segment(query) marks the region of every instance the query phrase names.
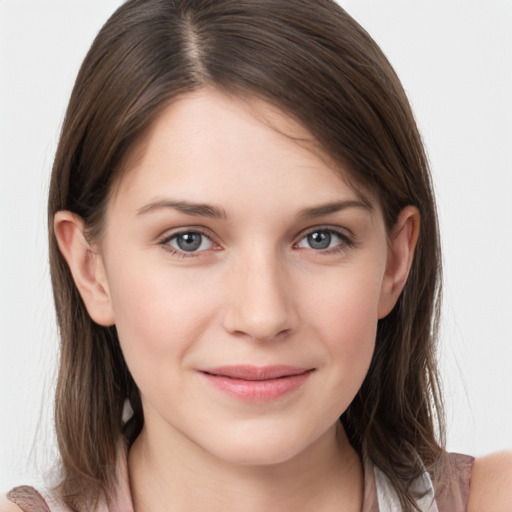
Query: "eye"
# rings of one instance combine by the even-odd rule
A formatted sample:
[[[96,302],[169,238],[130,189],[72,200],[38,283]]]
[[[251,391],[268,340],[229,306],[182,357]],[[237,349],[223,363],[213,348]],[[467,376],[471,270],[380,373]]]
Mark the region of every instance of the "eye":
[[[179,252],[190,253],[198,252],[210,249],[214,246],[214,243],[203,233],[196,231],[185,231],[173,235],[162,241],[162,244],[167,245]]]
[[[347,236],[331,229],[317,229],[312,231],[302,238],[297,245],[299,248],[307,248],[321,251],[331,249],[340,246],[350,246],[351,243]]]

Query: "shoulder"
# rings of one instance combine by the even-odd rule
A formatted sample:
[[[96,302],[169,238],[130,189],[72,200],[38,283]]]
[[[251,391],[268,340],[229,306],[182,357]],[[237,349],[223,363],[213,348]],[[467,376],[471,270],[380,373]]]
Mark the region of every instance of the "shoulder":
[[[479,512],[483,510],[487,512],[510,512],[512,509],[512,452],[507,451],[493,454],[483,457],[477,458],[474,465],[471,480],[468,507],[468,512]]]
[[[30,486],[19,486],[8,492],[6,496],[0,496],[0,512],[50,512],[50,509],[47,503],[41,494],[34,488]]]
[[[3,495],[0,495],[0,512],[23,512],[21,508],[17,505],[11,501],[7,499],[7,497]]]

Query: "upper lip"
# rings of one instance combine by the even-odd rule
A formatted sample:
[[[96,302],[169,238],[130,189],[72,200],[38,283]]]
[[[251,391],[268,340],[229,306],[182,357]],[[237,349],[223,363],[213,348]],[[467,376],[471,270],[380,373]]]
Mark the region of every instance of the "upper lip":
[[[200,370],[204,373],[216,376],[221,376],[236,379],[252,381],[260,381],[274,379],[302,374],[312,370],[312,368],[301,367],[286,365],[258,366],[247,365],[231,365],[204,369]]]

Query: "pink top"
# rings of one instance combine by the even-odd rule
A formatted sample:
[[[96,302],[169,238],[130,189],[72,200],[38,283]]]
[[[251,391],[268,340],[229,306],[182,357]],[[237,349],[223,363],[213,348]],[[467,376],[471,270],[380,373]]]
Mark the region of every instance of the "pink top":
[[[456,454],[449,454],[447,464],[434,485],[427,471],[413,484],[414,489],[424,496],[417,501],[420,510],[424,512],[465,512],[467,508],[471,475],[474,458],[466,455]],[[362,512],[397,512],[401,510],[399,500],[388,479],[379,469],[367,461],[364,465],[364,494]],[[27,486],[13,488],[6,496],[25,512],[72,512],[60,499],[50,492]],[[114,491],[111,503],[100,503],[95,512],[134,512],[130,491],[126,452],[119,458],[118,471],[118,484]]]

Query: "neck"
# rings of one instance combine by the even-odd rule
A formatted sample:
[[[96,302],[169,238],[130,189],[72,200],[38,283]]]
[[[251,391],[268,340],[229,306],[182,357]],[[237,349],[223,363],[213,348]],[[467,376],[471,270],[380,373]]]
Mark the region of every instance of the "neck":
[[[187,446],[187,442],[165,444],[155,439],[144,428],[130,450],[128,459],[133,503],[136,512],[156,512],[172,510],[183,512],[202,510],[229,512],[259,512],[263,509],[267,512],[328,512],[336,510],[361,511],[363,488],[363,474],[360,459],[349,443],[343,429],[339,424],[298,455],[281,463],[269,465],[241,465],[223,461],[203,452],[197,445]]]

